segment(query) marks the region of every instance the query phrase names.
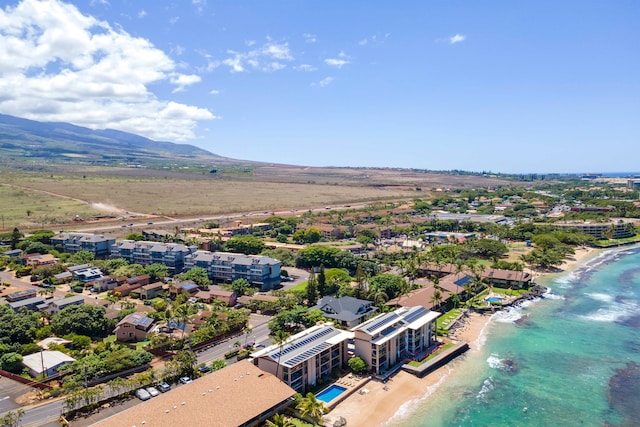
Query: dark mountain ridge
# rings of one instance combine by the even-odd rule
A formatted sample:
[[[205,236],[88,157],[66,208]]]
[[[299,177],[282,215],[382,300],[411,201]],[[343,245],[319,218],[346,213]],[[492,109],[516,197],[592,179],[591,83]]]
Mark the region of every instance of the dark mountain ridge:
[[[192,145],[152,140],[138,135],[112,129],[96,130],[61,122],[42,122],[0,114],[0,158],[20,160],[38,160],[56,163],[63,162],[106,164],[135,163],[146,165],[161,162],[211,162],[222,161],[227,162],[232,160]]]

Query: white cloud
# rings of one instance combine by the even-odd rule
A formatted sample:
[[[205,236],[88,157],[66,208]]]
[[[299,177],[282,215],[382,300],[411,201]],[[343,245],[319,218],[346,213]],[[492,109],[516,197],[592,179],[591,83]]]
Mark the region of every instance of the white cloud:
[[[174,25],[179,21],[180,17],[178,16],[174,16],[169,19],[169,23],[172,25]]]
[[[350,57],[343,51],[339,51],[338,58],[328,58],[323,61],[328,65],[332,67],[341,68],[345,65],[349,64],[351,62],[349,61]]]
[[[311,84],[311,86],[318,87],[324,87],[332,83],[334,79],[333,77],[327,77],[317,82],[315,82]]]
[[[361,46],[367,45],[368,43],[368,39],[366,38],[361,40],[357,43]]]
[[[448,39],[450,44],[454,44],[462,42],[466,40],[466,35],[456,34],[455,35],[451,37]]]
[[[229,57],[220,62],[228,67],[232,73],[237,73],[244,72],[250,69],[265,71],[279,71],[287,66],[280,61],[290,61],[294,60],[289,48],[288,43],[280,43],[274,42],[267,38],[267,42],[261,46],[257,47],[246,52],[240,52],[229,50],[227,53]]]
[[[158,99],[147,87],[152,84],[172,83],[179,90],[200,81],[200,76],[177,73],[175,63],[162,51],[153,46],[148,40],[132,36],[121,29],[82,13],[73,5],[56,0],[24,0],[14,7],[0,8],[0,112],[36,120],[68,122],[92,128],[111,128],[140,134],[156,140],[185,141],[193,138],[198,121],[216,119],[208,109]]]
[[[207,3],[206,0],[192,0],[192,3],[195,7],[197,12],[200,14],[204,11],[205,8]]]
[[[209,94],[213,95],[217,95],[221,93],[219,92],[221,91],[214,89],[210,91]]]
[[[175,74],[177,75],[172,76],[170,80],[171,83],[177,86],[172,92],[173,93],[182,92],[186,87],[201,81],[201,77],[196,75]]]
[[[257,43],[256,42],[255,40],[249,40],[245,42],[245,45],[249,47],[253,46]]]
[[[307,43],[315,43],[317,40],[317,36],[313,34],[308,33],[304,33],[303,36],[303,37]]]
[[[144,18],[147,14],[147,13],[144,9],[139,11],[137,16],[139,17],[137,18]]]
[[[302,64],[295,67],[294,68],[295,70],[309,72],[316,71],[317,69],[317,68],[309,64]]]
[[[329,58],[324,60],[325,63],[330,66],[338,68],[342,68],[345,65],[350,63],[349,61],[342,59]]]

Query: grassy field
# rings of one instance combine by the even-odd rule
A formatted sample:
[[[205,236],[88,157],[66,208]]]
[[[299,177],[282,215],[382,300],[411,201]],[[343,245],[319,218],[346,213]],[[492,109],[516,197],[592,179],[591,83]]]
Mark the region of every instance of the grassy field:
[[[159,169],[82,166],[73,168],[31,171],[3,169],[0,173],[0,183],[4,184],[0,197],[0,201],[5,219],[5,229],[15,226],[32,227],[38,225],[46,227],[70,221],[76,216],[138,214],[185,218],[229,213],[298,210],[328,205],[366,203],[376,201],[405,200],[429,197],[432,191],[445,186],[484,186],[500,183],[492,178],[474,177],[385,169],[313,168],[269,165],[250,169],[241,173],[220,173],[214,174]]]

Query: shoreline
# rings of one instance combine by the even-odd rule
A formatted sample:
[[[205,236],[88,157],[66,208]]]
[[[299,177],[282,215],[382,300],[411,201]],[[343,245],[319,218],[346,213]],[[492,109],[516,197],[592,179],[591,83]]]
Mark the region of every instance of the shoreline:
[[[412,413],[420,402],[433,396],[444,383],[454,368],[447,364],[420,378],[401,370],[387,381],[386,385],[378,381],[371,381],[365,386],[370,392],[365,394],[354,393],[339,404],[325,417],[325,425],[333,425],[333,421],[342,417],[347,420],[348,425],[362,426],[367,425],[388,425],[403,418]],[[470,351],[476,351],[482,348],[486,340],[492,314],[482,314],[474,312],[468,314],[466,318],[460,320],[451,331],[451,337],[458,341],[465,341],[469,343]],[[536,275],[536,279],[570,272],[607,249],[586,247],[576,249],[576,253],[561,264],[556,272],[543,272]]]

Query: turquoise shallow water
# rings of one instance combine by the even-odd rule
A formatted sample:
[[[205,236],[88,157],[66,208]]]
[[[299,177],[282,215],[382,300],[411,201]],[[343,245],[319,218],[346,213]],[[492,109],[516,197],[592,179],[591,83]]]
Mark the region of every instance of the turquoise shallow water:
[[[387,424],[401,427],[447,426],[640,426],[640,248],[604,252],[570,273],[544,279],[551,292],[543,299],[519,308],[497,313],[487,327],[482,347],[453,362],[446,377],[435,393],[431,390],[424,398],[406,404]]]

